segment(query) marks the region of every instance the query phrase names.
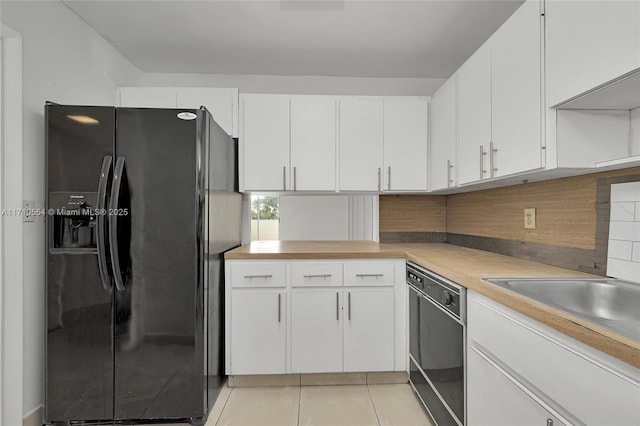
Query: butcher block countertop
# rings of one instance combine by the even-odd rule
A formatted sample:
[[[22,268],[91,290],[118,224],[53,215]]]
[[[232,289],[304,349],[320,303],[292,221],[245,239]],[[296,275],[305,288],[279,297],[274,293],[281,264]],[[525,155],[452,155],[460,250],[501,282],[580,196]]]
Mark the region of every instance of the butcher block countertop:
[[[566,269],[483,251],[446,244],[387,244],[368,241],[256,241],[225,253],[225,259],[337,259],[360,258],[405,258],[450,280],[500,303],[571,337],[640,369],[640,343],[600,327],[594,324],[484,281],[483,278],[595,278],[595,276]]]

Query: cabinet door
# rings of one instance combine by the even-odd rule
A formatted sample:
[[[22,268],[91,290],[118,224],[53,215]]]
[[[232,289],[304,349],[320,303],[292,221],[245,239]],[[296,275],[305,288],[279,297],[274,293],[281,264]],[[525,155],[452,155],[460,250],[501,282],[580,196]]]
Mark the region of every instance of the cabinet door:
[[[289,96],[283,95],[243,95],[241,99],[242,105],[242,131],[240,139],[243,182],[241,180],[241,190],[281,191],[289,189]]]
[[[431,136],[431,148],[429,168],[431,190],[443,189],[455,186],[455,173],[457,138],[457,76],[453,75],[438,91],[431,99],[431,120],[430,124]]]
[[[545,13],[547,68],[547,106],[553,106],[576,96],[635,69],[640,67],[640,1],[547,1],[545,5]]]
[[[286,328],[285,324],[286,314],[286,292],[250,290],[233,290],[231,300],[231,374],[285,374]]]
[[[292,293],[291,336],[291,365],[292,373],[308,373],[343,372],[342,320],[341,297],[341,290],[327,289],[294,289]]]
[[[488,152],[488,168],[490,177],[509,175],[538,168],[542,166],[541,91],[541,40],[542,18],[540,11],[540,0],[527,0],[490,39],[492,72],[492,137],[494,152]]]
[[[540,426],[551,425],[556,426],[564,424],[518,386],[513,378],[506,375],[479,353],[475,347],[471,347],[467,355],[467,420],[469,425],[488,426]]]
[[[226,133],[234,137],[238,137],[237,126],[237,103],[238,93],[237,89],[213,88],[177,88],[177,108],[198,108],[203,105],[210,111],[215,121],[224,129]]]
[[[428,113],[429,101],[425,99],[384,99],[384,166],[383,191],[427,191],[427,176],[428,164],[427,160],[428,140]]]
[[[176,108],[176,89],[173,87],[119,87],[120,102],[118,106],[125,107],[154,108]]]
[[[336,102],[335,98],[320,96],[309,97],[303,96],[296,96],[291,98],[291,155],[292,181],[291,190],[336,190],[336,173]]]
[[[340,190],[365,191],[379,191],[381,187],[383,136],[383,100],[361,99],[354,98],[340,100],[340,110],[339,141],[340,147],[339,186]]]
[[[383,288],[381,289],[349,289],[344,291],[345,303],[344,342],[344,371],[348,372],[361,371],[394,371],[394,294],[392,288]]]
[[[465,63],[458,73],[458,149],[457,174],[458,184],[464,184],[480,180],[489,177],[488,155],[481,155],[481,146],[484,153],[488,152],[491,139],[491,59],[489,47],[485,44]]]

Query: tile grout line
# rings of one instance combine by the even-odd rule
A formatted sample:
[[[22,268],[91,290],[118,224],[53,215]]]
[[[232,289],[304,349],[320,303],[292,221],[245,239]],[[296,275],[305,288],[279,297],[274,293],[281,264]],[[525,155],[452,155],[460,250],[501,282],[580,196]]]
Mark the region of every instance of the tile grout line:
[[[235,388],[229,388],[231,389],[225,400],[219,415],[215,422],[214,426],[218,426],[219,423],[223,413],[229,400],[231,395],[233,392]],[[227,382],[227,387],[228,385],[228,380]]]
[[[375,403],[371,394],[369,384],[365,384],[366,387],[372,404],[378,425],[378,426],[382,425],[381,424],[377,411]]]

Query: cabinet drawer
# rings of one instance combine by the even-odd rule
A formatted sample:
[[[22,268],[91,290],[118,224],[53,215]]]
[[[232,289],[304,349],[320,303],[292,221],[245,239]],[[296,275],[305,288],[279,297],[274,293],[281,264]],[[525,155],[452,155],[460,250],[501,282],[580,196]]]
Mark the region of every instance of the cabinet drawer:
[[[344,263],[344,286],[390,286],[394,284],[394,263],[389,263],[364,262],[362,263]]]
[[[342,263],[294,263],[292,266],[292,287],[298,287],[321,286],[342,286]]]
[[[468,339],[478,343],[494,356],[560,406],[587,424],[602,425],[615,425],[640,424],[640,411],[637,406],[640,399],[640,388],[636,380],[625,378],[584,355],[576,350],[543,334],[533,324],[529,325],[509,315],[505,308],[493,308],[492,304],[472,299],[468,305]]]
[[[236,263],[231,266],[231,281],[232,287],[284,287],[286,284],[286,265],[277,263],[255,263]]]

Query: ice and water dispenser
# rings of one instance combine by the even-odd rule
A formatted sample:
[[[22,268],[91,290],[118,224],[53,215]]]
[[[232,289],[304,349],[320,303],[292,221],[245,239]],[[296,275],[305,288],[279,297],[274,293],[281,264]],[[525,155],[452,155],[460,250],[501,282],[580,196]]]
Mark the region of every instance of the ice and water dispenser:
[[[51,252],[97,252],[97,218],[96,214],[97,192],[50,192],[49,197],[48,213],[50,217],[49,223],[50,247]]]

